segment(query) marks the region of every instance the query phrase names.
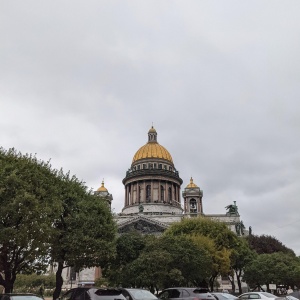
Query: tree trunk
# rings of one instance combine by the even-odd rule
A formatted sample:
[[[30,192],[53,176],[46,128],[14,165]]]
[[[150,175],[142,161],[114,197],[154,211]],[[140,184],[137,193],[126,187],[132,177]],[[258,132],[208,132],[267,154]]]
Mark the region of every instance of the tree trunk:
[[[4,292],[7,293],[12,293],[13,291],[13,287],[16,276],[12,276],[11,272],[9,271],[4,271],[4,273],[5,279],[3,280]]]
[[[63,266],[63,262],[59,262],[58,264],[58,268],[56,272],[56,285],[55,289],[53,293],[53,300],[57,300],[59,297],[61,293],[63,282],[62,274]]]
[[[237,279],[238,286],[239,290],[239,294],[242,294],[241,278],[241,270],[237,271],[235,271]]]
[[[228,278],[231,284],[232,292],[233,293],[235,293],[235,285],[234,276],[229,275]]]
[[[211,276],[209,280],[209,285],[210,291],[214,291],[214,283],[216,276]]]

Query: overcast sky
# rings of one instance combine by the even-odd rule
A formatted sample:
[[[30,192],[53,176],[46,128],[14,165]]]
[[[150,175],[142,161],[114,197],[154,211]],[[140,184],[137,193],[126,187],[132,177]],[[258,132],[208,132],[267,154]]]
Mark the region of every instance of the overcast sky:
[[[106,187],[114,198],[112,206],[115,212],[120,212],[124,204],[124,188],[122,181],[136,151],[147,142],[147,133],[153,122],[158,134],[158,142],[168,149],[183,181],[182,190],[189,182],[191,176],[204,193],[203,202],[205,214],[226,213],[225,206],[236,201],[242,219],[246,227],[252,226],[253,233],[272,235],[300,255],[300,144],[299,140],[300,118],[300,1],[266,1],[262,0],[240,1],[188,1],[124,1],[74,0],[16,1],[0,1],[0,145],[6,149],[14,147],[23,153],[34,153],[42,160],[51,160],[53,167],[68,170],[86,183],[88,187],[96,190],[104,177]]]

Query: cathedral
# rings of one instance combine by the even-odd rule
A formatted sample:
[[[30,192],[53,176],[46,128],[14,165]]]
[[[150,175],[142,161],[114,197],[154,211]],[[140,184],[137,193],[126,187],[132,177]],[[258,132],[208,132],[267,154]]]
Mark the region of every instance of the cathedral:
[[[160,234],[171,224],[179,221],[183,218],[188,218],[201,216],[206,217],[226,223],[228,227],[238,235],[247,235],[248,231],[241,220],[236,203],[226,206],[227,211],[223,214],[213,214],[209,215],[204,213],[202,204],[203,192],[198,185],[194,183],[193,178],[190,178],[189,184],[185,187],[181,194],[181,186],[183,181],[180,177],[179,172],[176,168],[171,155],[169,151],[158,142],[158,135],[153,125],[148,132],[148,140],[146,144],[139,148],[133,157],[131,165],[127,171],[123,182],[125,189],[124,206],[121,212],[115,217],[118,227],[118,231],[120,234],[134,230],[138,231],[144,234]],[[111,195],[108,202],[111,203]],[[181,200],[183,197],[183,204]]]
[[[115,215],[115,220],[117,224],[119,234],[135,231],[145,234],[159,235],[167,229],[172,223],[181,221],[184,218],[191,218],[200,216],[223,222],[234,232],[239,236],[251,234],[251,226],[247,231],[240,217],[236,202],[227,206],[224,214],[205,214],[203,210],[203,192],[198,185],[194,183],[193,178],[190,178],[189,184],[185,187],[181,194],[181,186],[183,181],[180,177],[179,172],[176,168],[171,155],[167,149],[158,143],[158,137],[157,132],[152,125],[148,133],[148,140],[146,144],[139,148],[133,157],[130,168],[126,172],[123,182],[125,192],[124,199],[124,206],[121,212]],[[65,277],[65,287],[70,287],[70,283],[82,286],[93,285],[95,279],[101,277],[99,268],[93,268],[89,269],[85,269],[74,275],[74,282],[72,278],[71,270],[66,270]],[[101,185],[94,193],[100,197],[105,198],[110,208],[113,198],[104,185],[104,180]],[[224,282],[222,287],[230,289],[230,283],[228,282],[228,288]]]

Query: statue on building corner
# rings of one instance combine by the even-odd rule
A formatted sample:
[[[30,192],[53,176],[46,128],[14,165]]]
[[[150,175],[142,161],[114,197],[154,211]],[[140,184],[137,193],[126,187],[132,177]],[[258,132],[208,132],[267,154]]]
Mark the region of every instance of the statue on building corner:
[[[237,204],[236,206],[236,201],[234,201],[234,204],[231,204],[225,207],[228,210],[226,214],[227,215],[239,216],[238,209]]]

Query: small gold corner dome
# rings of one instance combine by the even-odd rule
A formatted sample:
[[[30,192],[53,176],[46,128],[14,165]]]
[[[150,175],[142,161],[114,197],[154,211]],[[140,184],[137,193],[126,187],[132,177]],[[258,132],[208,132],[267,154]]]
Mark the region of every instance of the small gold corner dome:
[[[100,186],[97,190],[97,192],[107,192],[108,191],[104,186],[104,181],[102,181],[101,188]]]
[[[133,163],[141,159],[153,158],[157,158],[166,160],[172,163],[173,165],[173,160],[171,155],[168,150],[157,142],[157,133],[154,127],[152,126],[148,132],[148,142],[137,151],[134,156],[132,162]]]
[[[198,186],[193,182],[193,178],[191,176],[190,183],[185,187],[188,188],[197,188]]]

